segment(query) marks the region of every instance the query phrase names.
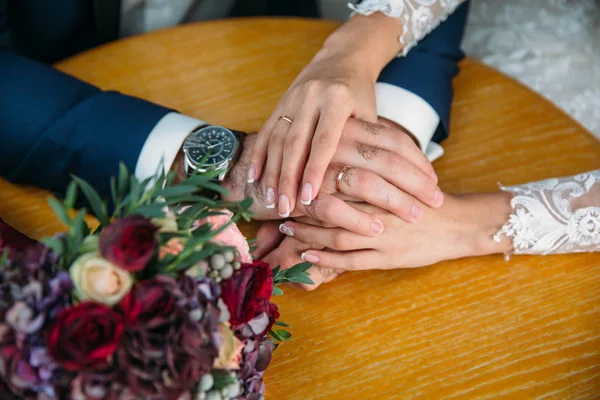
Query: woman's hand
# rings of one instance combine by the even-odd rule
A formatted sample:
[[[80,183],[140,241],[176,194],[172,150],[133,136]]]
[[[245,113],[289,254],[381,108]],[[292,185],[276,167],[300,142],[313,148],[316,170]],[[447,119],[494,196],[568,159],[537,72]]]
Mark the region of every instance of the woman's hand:
[[[492,237],[508,218],[510,211],[510,195],[503,193],[448,196],[444,206],[436,210],[426,210],[420,224],[408,224],[390,213],[367,204],[353,204],[356,208],[376,216],[383,221],[385,228],[383,234],[377,237],[364,237],[339,228],[327,227],[317,221],[301,218],[296,221],[287,221],[280,227],[280,231],[315,248],[321,247],[326,250],[309,250],[302,253],[302,258],[318,267],[349,270],[409,268],[425,266],[445,260],[511,251],[512,245],[508,239],[496,244]]]
[[[267,207],[275,207],[277,203],[279,215],[285,219],[295,209],[297,193],[300,180],[304,182],[301,187],[300,200],[304,205],[309,205],[320,189],[323,175],[335,152],[344,126],[349,117],[353,117],[376,123],[377,119],[374,86],[376,77],[367,72],[361,65],[361,60],[348,54],[320,52],[300,74],[283,97],[266,123],[260,131],[253,156],[249,178],[259,178],[264,166],[264,177]],[[289,117],[294,123],[278,118],[281,116]]]
[[[399,45],[397,39],[400,28],[398,22],[381,14],[369,16],[355,16],[329,37],[321,50],[295,80],[259,133],[259,138],[252,157],[247,179],[251,182],[264,176],[265,186],[265,201],[268,207],[278,206],[278,212],[281,217],[288,217],[296,207],[298,190],[300,201],[307,206],[319,192],[325,171],[335,153],[344,125],[350,116],[373,122],[377,121],[374,85],[377,77],[383,68],[397,53]]]

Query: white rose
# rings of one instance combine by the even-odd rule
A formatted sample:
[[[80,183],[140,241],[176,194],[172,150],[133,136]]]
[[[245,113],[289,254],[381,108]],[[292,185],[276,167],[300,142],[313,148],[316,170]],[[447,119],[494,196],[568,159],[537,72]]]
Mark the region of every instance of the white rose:
[[[96,253],[89,253],[81,256],[71,265],[69,272],[75,287],[75,293],[79,300],[91,300],[111,306],[117,304],[131,289],[133,282],[131,275],[126,271],[119,268]]]

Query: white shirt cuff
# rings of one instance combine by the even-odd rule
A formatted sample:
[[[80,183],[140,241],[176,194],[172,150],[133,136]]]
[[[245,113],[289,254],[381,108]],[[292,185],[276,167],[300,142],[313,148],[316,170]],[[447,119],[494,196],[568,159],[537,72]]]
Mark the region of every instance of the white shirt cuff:
[[[171,167],[186,137],[194,130],[200,126],[207,124],[203,121],[174,112],[165,115],[157,124],[150,133],[143,146],[136,165],[135,174],[138,180],[142,181],[150,177],[155,176],[161,163],[166,173]]]
[[[376,94],[377,110],[378,116],[388,119],[400,125],[410,132],[415,138],[430,161],[434,161],[444,154],[444,150],[440,145],[431,141],[432,138],[440,122],[439,117],[433,108],[427,102],[417,95],[403,88],[387,83],[378,82],[375,86]]]

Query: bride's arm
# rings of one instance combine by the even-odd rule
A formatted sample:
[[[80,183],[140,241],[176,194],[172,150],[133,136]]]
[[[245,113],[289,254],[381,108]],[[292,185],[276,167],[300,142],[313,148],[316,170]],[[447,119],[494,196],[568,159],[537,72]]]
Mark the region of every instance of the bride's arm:
[[[399,36],[399,41],[401,48],[400,55],[406,55],[408,51],[456,10],[456,8],[466,0],[365,0],[355,6],[349,5],[356,13],[364,15],[370,15],[377,12],[381,12],[398,20],[400,26],[401,32]]]
[[[416,223],[406,223],[393,215],[367,204],[354,204],[355,207],[378,216],[384,222],[384,233],[377,237],[370,238],[350,233],[341,229],[319,226],[319,222],[303,220],[285,222],[283,233],[310,245],[303,258],[319,267],[345,270],[366,269],[414,268],[433,264],[445,260],[502,253],[511,254],[549,254],[600,251],[600,169],[571,177],[549,179],[538,182],[505,188],[499,192],[480,194],[448,195],[442,207],[424,211],[422,220]],[[344,182],[341,187],[343,193],[347,184],[356,186],[357,182]],[[350,179],[360,180],[357,170]],[[327,251],[313,250],[327,247]]]
[[[498,243],[504,236],[512,240],[515,254],[553,254],[579,252],[600,251],[600,169],[590,172],[563,178],[554,178],[528,184],[510,187],[502,187],[504,191],[513,194],[510,203],[512,211],[509,219],[493,237]]]

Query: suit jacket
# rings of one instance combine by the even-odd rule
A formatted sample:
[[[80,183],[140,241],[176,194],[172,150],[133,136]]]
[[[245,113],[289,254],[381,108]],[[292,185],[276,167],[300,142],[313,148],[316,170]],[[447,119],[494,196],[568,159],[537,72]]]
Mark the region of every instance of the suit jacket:
[[[58,193],[64,192],[71,173],[83,177],[105,195],[109,193],[109,176],[116,174],[119,162],[124,161],[132,171],[147,137],[157,123],[171,110],[143,100],[113,92],[107,92],[53,69],[47,64],[113,39],[118,35],[120,4],[119,0],[0,0],[0,144],[0,175],[14,182],[33,185]],[[405,57],[393,60],[381,74],[379,81],[402,87],[420,96],[434,108],[442,120],[435,137],[438,142],[447,136],[452,95],[451,79],[459,72],[456,64],[463,56],[460,48],[467,12],[467,4],[464,4]],[[289,15],[316,16],[317,8],[314,1],[241,0],[234,9],[234,15]],[[255,1],[254,7],[247,6]]]

